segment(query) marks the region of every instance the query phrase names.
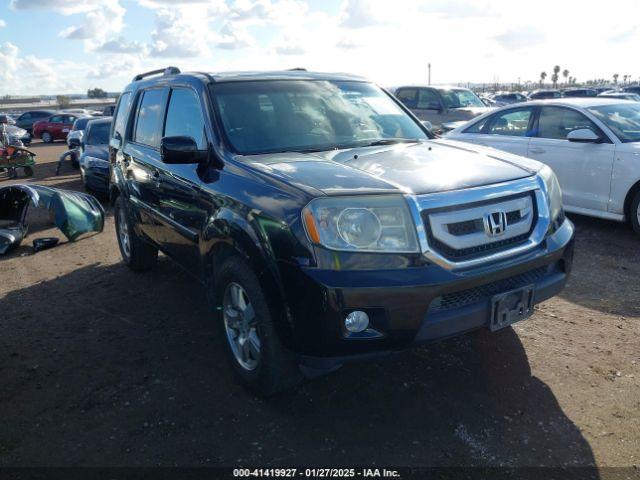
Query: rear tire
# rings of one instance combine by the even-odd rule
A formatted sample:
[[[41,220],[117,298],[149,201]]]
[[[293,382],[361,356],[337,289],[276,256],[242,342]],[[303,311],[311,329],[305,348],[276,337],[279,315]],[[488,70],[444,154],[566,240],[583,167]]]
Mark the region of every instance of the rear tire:
[[[53,143],[53,136],[48,132],[46,131],[41,134],[41,138],[44,143]]]
[[[638,191],[633,198],[631,204],[629,214],[631,224],[636,234],[640,236],[640,191]]]
[[[25,176],[26,177],[32,177],[34,173],[34,171],[32,167],[28,166],[23,168]]]
[[[137,272],[147,271],[154,267],[157,261],[158,251],[157,249],[140,238],[135,232],[134,227],[128,207],[127,200],[120,195],[116,198],[114,218],[115,218],[118,243],[123,260],[128,267]]]
[[[270,396],[297,385],[302,379],[295,356],[283,346],[275,329],[270,311],[263,291],[258,279],[249,265],[238,256],[233,256],[225,261],[219,271],[214,283],[213,299],[216,310],[220,312],[218,322],[228,358],[240,380],[248,389],[261,396]],[[234,306],[234,295],[238,300]],[[242,353],[246,343],[247,350]]]

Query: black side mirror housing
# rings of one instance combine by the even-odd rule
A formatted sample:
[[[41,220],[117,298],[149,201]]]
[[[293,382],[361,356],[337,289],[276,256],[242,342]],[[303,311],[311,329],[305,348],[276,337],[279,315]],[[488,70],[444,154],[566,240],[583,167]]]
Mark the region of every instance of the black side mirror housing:
[[[199,163],[207,156],[205,151],[198,150],[197,142],[192,137],[186,136],[173,136],[162,138],[160,144],[161,162],[168,164],[190,164]]]

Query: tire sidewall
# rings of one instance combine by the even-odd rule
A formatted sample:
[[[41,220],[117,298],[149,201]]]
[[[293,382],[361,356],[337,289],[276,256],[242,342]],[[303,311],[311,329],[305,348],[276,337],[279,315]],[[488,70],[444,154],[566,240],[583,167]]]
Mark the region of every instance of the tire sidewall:
[[[48,132],[44,132],[41,134],[41,138],[44,143],[52,143],[53,141],[53,136]]]
[[[132,228],[126,206],[126,201],[120,194],[115,201],[114,217],[118,246],[123,260],[127,265],[131,265],[131,255],[126,255],[121,244],[120,229],[120,219],[123,215],[129,231],[130,243],[130,251],[131,249],[131,236]]]
[[[631,224],[635,232],[640,235],[640,223],[638,217],[638,213],[640,209],[640,191],[635,194],[635,195],[632,201],[630,210],[629,215]]]

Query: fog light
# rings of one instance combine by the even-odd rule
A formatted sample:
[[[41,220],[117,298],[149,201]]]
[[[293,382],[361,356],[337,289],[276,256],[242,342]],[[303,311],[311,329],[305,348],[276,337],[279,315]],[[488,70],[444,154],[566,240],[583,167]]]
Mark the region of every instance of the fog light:
[[[369,325],[369,317],[365,312],[361,311],[353,311],[347,315],[344,322],[346,330],[353,333],[358,333],[364,331]]]

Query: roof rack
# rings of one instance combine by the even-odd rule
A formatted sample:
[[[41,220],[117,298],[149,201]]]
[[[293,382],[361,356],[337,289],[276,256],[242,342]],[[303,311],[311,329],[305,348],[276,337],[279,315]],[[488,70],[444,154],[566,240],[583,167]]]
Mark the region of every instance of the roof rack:
[[[179,74],[182,72],[176,67],[171,66],[163,69],[159,69],[146,72],[136,75],[133,79],[134,82],[142,79],[152,75],[162,74],[166,76],[167,75],[172,75]]]

